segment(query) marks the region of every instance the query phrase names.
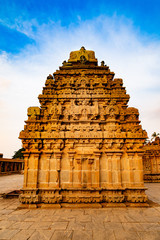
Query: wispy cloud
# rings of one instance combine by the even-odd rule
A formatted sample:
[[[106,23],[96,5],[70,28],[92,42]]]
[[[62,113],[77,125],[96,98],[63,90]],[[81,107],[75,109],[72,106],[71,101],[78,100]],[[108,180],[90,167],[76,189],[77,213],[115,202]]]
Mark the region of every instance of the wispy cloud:
[[[95,19],[86,21],[79,20],[79,25],[72,24],[67,27],[62,27],[60,23],[51,22],[47,24],[39,25],[36,21],[26,22],[22,22],[16,27],[17,31],[23,32],[25,35],[34,39],[35,44],[26,46],[18,55],[8,55],[5,52],[0,55],[0,68],[1,76],[0,80],[3,87],[0,90],[1,116],[0,120],[1,144],[0,142],[1,150],[6,156],[10,156],[21,146],[21,142],[18,138],[19,132],[23,129],[24,121],[27,117],[27,107],[32,106],[39,105],[37,98],[41,92],[45,82],[46,77],[49,73],[53,73],[61,64],[65,60],[69,58],[70,51],[79,49],[82,46],[95,51],[97,57],[100,63],[103,59],[113,72],[115,72],[115,76],[123,78],[126,89],[131,97],[129,105],[138,108],[140,112],[140,118],[143,128],[146,129],[150,136],[153,131],[160,132],[159,123],[160,117],[159,113],[160,97],[159,91],[153,89],[160,89],[160,80],[159,82],[160,70],[159,66],[160,58],[160,42],[156,41],[152,38],[148,36],[143,36],[139,30],[134,28],[132,22],[125,18],[101,16]]]

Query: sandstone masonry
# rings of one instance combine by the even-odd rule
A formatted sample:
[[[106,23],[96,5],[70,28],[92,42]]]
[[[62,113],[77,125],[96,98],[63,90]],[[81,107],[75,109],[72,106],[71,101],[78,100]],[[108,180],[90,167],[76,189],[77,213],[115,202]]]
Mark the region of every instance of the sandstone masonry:
[[[144,173],[144,181],[147,182],[160,182],[160,138],[158,137],[156,137],[156,138],[154,141],[150,142],[149,143],[145,145],[143,149],[145,150],[144,153],[143,157]]]
[[[19,135],[25,149],[24,155],[25,161],[23,193],[19,196],[22,204],[36,204],[36,206],[43,206],[49,204],[57,204],[61,205],[69,204],[100,203],[104,206],[111,204],[145,205],[147,199],[143,179],[142,148],[147,135],[140,125],[139,117],[139,113],[136,108],[128,107],[129,96],[126,92],[122,79],[114,78],[114,73],[110,71],[108,65],[107,67],[102,60],[100,67],[93,51],[88,51],[83,47],[78,51],[71,52],[69,60],[63,62],[63,66],[52,75],[48,75],[42,94],[39,95],[40,107],[30,107],[28,110],[28,119],[24,128]]]

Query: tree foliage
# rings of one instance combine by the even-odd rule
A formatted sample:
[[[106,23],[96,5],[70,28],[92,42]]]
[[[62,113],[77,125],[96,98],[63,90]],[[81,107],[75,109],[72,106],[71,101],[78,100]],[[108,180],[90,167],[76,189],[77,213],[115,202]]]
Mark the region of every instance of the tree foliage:
[[[13,156],[12,159],[17,159],[15,158],[23,159],[24,157],[23,158],[23,153],[22,152],[26,149],[22,148],[17,151],[15,151]]]
[[[155,137],[159,137],[160,135],[159,133],[154,132],[151,137],[151,141],[153,141],[157,138]]]

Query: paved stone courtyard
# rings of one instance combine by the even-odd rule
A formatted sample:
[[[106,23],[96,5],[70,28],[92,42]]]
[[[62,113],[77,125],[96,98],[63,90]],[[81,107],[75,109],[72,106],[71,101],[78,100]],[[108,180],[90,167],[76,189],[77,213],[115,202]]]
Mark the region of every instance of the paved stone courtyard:
[[[146,192],[149,198],[152,202],[150,208],[121,208],[81,209],[22,209],[20,210],[16,208],[20,205],[18,199],[6,199],[0,198],[0,239],[29,240],[81,240],[81,239],[86,240],[118,240],[122,239],[131,240],[160,240],[160,183],[149,183],[145,185],[149,188]],[[11,176],[0,177],[0,193],[7,192],[17,187],[21,187],[23,180],[23,175],[13,175]]]
[[[16,190],[20,190],[22,188],[23,184],[23,179],[25,177],[21,174],[13,174],[15,175],[1,176],[0,177],[0,195],[4,193],[6,193]]]

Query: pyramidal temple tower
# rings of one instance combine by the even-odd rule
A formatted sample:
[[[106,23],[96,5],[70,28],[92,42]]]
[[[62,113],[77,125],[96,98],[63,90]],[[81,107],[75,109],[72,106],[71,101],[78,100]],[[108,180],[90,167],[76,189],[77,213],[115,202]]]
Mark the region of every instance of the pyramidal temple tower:
[[[31,204],[41,207],[48,206],[65,206],[69,204],[96,204],[104,207],[109,205],[146,205],[147,198],[143,181],[142,148],[147,135],[140,125],[139,117],[139,113],[136,108],[128,107],[129,96],[126,92],[122,79],[114,78],[114,74],[102,61],[99,67],[94,52],[86,50],[83,46],[79,51],[71,51],[69,60],[63,62],[63,66],[52,75],[48,75],[42,94],[39,95],[40,107],[30,107],[28,110],[28,119],[20,136],[25,149],[24,153],[25,163],[23,192],[20,196],[20,202],[28,206]]]

